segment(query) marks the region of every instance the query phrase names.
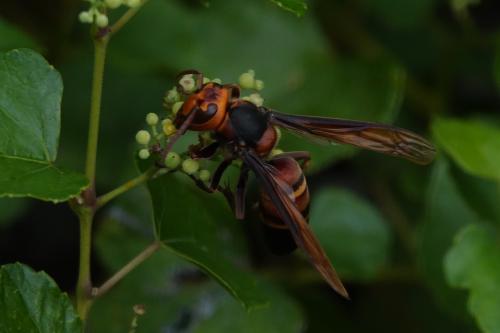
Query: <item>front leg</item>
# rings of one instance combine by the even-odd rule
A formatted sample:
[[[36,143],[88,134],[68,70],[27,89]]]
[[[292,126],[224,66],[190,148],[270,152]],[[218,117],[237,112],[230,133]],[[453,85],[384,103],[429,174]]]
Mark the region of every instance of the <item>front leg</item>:
[[[230,189],[229,185],[225,185],[224,187],[220,187],[218,191],[222,192],[232,210],[235,215],[236,219],[243,220],[245,216],[245,207],[246,192],[249,170],[244,164],[241,169],[239,178],[235,193]]]
[[[218,190],[220,188],[219,184],[223,174],[227,168],[232,163],[233,159],[232,158],[230,159],[226,159],[221,162],[218,166],[215,172],[211,182],[209,186],[207,186],[204,182],[197,178],[192,175],[188,175],[195,183],[198,187],[208,193],[213,193]]]

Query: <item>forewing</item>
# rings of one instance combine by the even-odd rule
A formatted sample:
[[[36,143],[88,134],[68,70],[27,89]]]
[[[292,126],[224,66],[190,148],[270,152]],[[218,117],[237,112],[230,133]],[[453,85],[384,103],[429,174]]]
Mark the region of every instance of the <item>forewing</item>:
[[[286,223],[297,245],[307,253],[311,262],[334,290],[344,297],[349,298],[348,294],[335,270],[329,260],[304,218],[290,198],[288,192],[287,186],[275,176],[275,169],[270,165],[261,160],[257,155],[252,152],[243,152],[243,160],[256,175],[258,180],[276,207],[282,220]]]
[[[427,164],[431,162],[435,155],[435,149],[431,143],[422,137],[408,130],[381,124],[332,118],[308,116],[298,116],[271,111],[270,120],[272,124],[292,131],[305,136],[324,139],[330,141],[348,144],[382,153],[407,159],[418,164]]]

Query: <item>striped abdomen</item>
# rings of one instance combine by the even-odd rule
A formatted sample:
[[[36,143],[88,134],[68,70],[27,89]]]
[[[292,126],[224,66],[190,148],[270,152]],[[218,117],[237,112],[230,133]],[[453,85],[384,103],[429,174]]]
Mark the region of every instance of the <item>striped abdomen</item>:
[[[277,172],[275,176],[282,182],[290,197],[306,220],[308,220],[309,206],[310,197],[307,183],[300,165],[293,159],[289,157],[281,157],[277,156],[268,162],[274,166]],[[291,252],[297,247],[287,226],[281,219],[275,206],[267,194],[261,190],[260,193],[260,200],[259,204],[261,217],[264,224],[264,232],[272,252],[279,254],[286,254]]]

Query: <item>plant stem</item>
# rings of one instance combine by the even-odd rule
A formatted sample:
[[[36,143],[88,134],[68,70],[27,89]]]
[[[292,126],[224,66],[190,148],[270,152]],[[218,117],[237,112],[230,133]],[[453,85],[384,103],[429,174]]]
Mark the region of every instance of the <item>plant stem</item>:
[[[102,195],[97,199],[96,204],[96,210],[104,206],[110,201],[120,195],[126,192],[147,181],[154,175],[157,169],[155,168],[151,168],[144,173],[128,181],[111,191],[107,193]]]
[[[90,264],[91,248],[91,233],[92,229],[93,211],[90,209],[84,208],[79,211],[80,233],[80,251],[79,274],[76,291],[77,303],[77,311],[83,322],[86,318],[90,304],[91,290]]]
[[[108,34],[95,34],[93,38],[94,44],[94,61],[89,122],[88,139],[86,155],[85,174],[91,184],[88,189],[84,190],[82,194],[83,202],[73,201],[70,205],[78,216],[80,225],[80,252],[79,275],[76,290],[76,294],[77,298],[76,302],[78,314],[83,322],[85,322],[92,300],[91,293],[92,289],[90,263],[92,238],[92,225],[95,212],[98,207],[96,199],[95,187],[96,165],[99,128],[105,60],[108,43],[111,36],[122,28],[137,12],[147,0],[143,0],[139,6],[132,8],[128,11],[117,21]],[[122,189],[105,197],[106,202],[125,191]],[[129,188],[136,186],[128,184]],[[93,34],[97,31],[93,30]]]
[[[110,37],[117,33],[118,31],[122,29],[122,28],[131,18],[135,16],[140,9],[148,0],[143,0],[140,5],[131,8],[126,12],[111,26],[109,34]]]
[[[87,147],[86,164],[85,173],[91,184],[91,188],[94,188],[96,169],[97,146],[98,142],[99,125],[101,105],[103,78],[106,53],[108,38],[104,37],[93,40],[95,49],[94,54],[94,62],[93,77],[91,97],[91,105],[89,123],[88,142]]]
[[[162,242],[155,241],[141,252],[108,280],[100,287],[92,289],[92,297],[99,297],[107,292],[117,283],[129,273],[153,254],[160,248]]]

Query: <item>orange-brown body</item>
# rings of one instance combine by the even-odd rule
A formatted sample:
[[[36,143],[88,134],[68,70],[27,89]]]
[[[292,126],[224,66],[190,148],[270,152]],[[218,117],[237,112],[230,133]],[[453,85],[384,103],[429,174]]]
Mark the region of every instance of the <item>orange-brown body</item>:
[[[310,200],[308,186],[302,170],[299,164],[293,158],[287,157],[279,157],[279,156],[270,160],[269,164],[273,165],[277,172],[276,177],[283,182],[284,188],[288,188],[290,193],[288,195],[299,211],[306,219],[308,218],[309,202]],[[281,219],[279,213],[275,205],[264,190],[261,190],[260,195],[260,205],[263,222],[269,226],[274,228],[285,229],[289,228],[285,224]]]

